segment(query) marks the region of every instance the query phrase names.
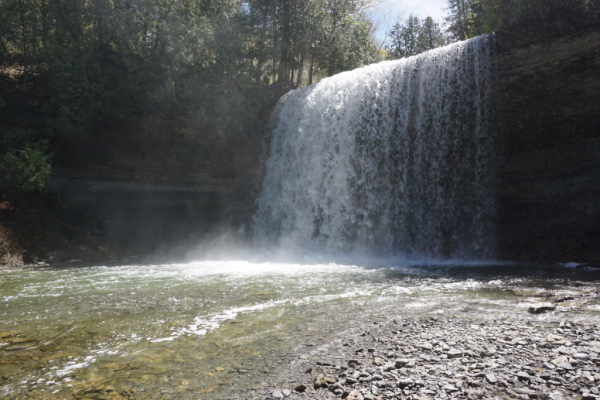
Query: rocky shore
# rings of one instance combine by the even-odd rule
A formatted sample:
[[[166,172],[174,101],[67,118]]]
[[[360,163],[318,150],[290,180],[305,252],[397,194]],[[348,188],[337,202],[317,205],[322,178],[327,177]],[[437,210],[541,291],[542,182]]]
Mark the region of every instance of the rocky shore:
[[[285,371],[278,372],[279,378],[240,395],[239,399],[298,399],[397,400],[458,399],[570,399],[593,400],[600,398],[600,325],[593,320],[551,322],[552,318],[525,315],[518,319],[487,315],[478,319],[425,317],[421,318],[377,317],[367,325],[350,331],[345,338],[313,350],[302,356]]]

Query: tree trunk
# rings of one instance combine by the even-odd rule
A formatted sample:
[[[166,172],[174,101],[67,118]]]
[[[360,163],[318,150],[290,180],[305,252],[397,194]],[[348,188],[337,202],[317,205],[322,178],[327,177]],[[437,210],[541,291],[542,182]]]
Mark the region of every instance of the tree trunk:
[[[309,80],[308,85],[312,85],[313,83],[313,74],[314,58],[314,54],[311,54],[310,64],[309,73]]]
[[[329,77],[333,76],[335,69],[335,56],[334,51],[330,56],[329,60],[328,75]]]
[[[303,80],[303,72],[304,60],[305,56],[304,53],[302,53],[299,64],[300,64],[298,71],[297,80],[297,85],[298,87],[302,86]]]
[[[282,29],[281,56],[279,68],[279,82],[289,86],[290,69],[291,47],[292,41],[290,29],[291,17],[292,19],[291,13],[290,0],[283,1],[282,10]]]
[[[27,86],[27,70],[28,62],[27,58],[28,54],[27,47],[27,39],[26,32],[27,28],[26,26],[25,11],[23,5],[23,1],[21,0],[19,3],[19,8],[21,23],[23,47],[23,85],[22,90],[25,94]]]
[[[47,7],[46,0],[42,0],[40,6],[41,6],[42,26],[42,42],[45,53],[47,50],[48,25],[47,16],[48,12]]]

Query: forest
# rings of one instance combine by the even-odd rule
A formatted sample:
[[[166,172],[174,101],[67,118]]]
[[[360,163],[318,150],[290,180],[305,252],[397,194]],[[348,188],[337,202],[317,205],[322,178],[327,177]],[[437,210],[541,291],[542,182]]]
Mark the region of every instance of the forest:
[[[186,117],[215,134],[234,140],[276,93],[295,87],[309,85],[327,76],[384,60],[411,56],[430,49],[494,31],[501,45],[548,38],[598,23],[599,0],[448,0],[445,21],[435,21],[430,17],[402,15],[385,28],[373,16],[378,0],[156,0],[0,0],[0,163],[2,185],[20,191],[41,190],[50,172],[51,159],[48,143],[58,137],[65,140],[95,125],[109,125],[140,116],[171,118]],[[385,29],[383,37],[375,34]]]

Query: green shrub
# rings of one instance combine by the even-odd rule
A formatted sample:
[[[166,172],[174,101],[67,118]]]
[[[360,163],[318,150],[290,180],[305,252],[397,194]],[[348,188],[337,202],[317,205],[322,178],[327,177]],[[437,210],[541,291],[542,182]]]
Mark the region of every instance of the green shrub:
[[[33,142],[33,135],[31,130],[19,129],[13,129],[5,134],[0,142],[0,166],[3,174],[17,190],[26,191],[40,190],[44,188],[51,171],[51,159],[52,155],[48,151],[48,140],[44,138]]]

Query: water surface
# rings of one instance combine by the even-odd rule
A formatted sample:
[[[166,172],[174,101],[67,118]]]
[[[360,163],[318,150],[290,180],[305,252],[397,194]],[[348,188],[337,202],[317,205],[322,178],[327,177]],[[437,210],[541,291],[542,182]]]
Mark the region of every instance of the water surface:
[[[50,267],[0,270],[0,398],[151,398],[224,398],[268,381],[278,370],[300,358],[327,352],[328,343],[341,337],[347,329],[384,314],[394,313],[403,316],[434,315],[442,317],[497,318],[526,318],[528,307],[549,300],[542,295],[573,295],[575,300],[560,303],[556,312],[535,317],[541,320],[556,321],[566,317],[573,319],[596,319],[600,314],[600,299],[597,295],[599,272],[558,266],[552,267],[513,265],[446,263],[415,264],[396,261],[320,263],[313,260],[299,263],[232,261],[201,261],[188,263],[87,266],[76,264]]]

